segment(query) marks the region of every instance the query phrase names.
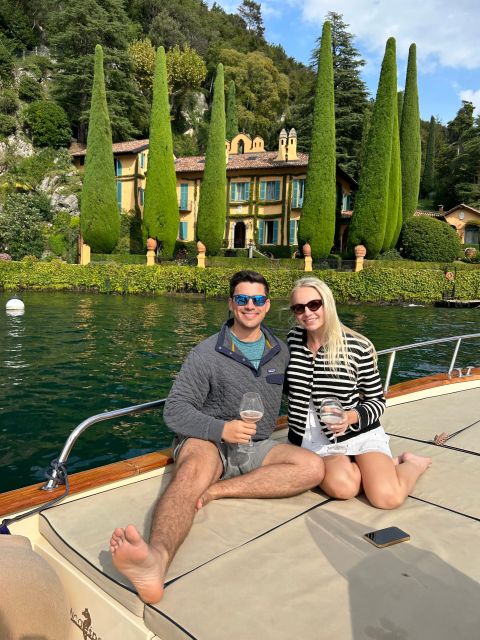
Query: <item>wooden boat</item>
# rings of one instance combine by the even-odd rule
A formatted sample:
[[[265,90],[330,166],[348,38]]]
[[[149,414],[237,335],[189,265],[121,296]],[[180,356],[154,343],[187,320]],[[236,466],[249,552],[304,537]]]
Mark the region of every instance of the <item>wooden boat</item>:
[[[154,606],[142,603],[126,579],[115,571],[108,552],[108,539],[115,526],[132,522],[147,533],[153,503],[169,482],[172,468],[168,450],[71,475],[68,496],[56,504],[8,525],[12,535],[0,535],[0,637],[4,639],[34,637],[67,640],[173,640],[191,638],[206,640],[253,640],[262,639],[342,640],[379,639],[472,640],[480,635],[480,463],[480,368],[466,365],[478,364],[478,334],[447,339],[455,342],[455,351],[448,372],[389,386],[396,353],[412,346],[383,351],[390,359],[385,382],[388,401],[383,421],[395,455],[407,450],[434,458],[432,467],[423,475],[402,507],[391,512],[372,508],[362,496],[345,502],[330,499],[320,491],[310,491],[294,498],[271,500],[224,500],[211,503],[198,513],[192,530],[169,569],[164,599]],[[0,515],[11,518],[64,494],[64,485],[45,493],[38,485],[0,494]],[[394,525],[410,533],[411,540],[379,550],[364,539],[364,533]],[[68,440],[59,459],[64,462],[77,436],[92,424],[130,412],[152,409],[162,401],[92,417],[80,424]],[[460,343],[468,338],[474,360],[458,368],[455,364]],[[286,439],[285,419],[280,419],[274,438]],[[40,599],[52,587],[56,594],[46,596],[47,614],[41,613]],[[55,466],[50,485],[62,474],[62,464]],[[27,621],[42,628],[27,637]],[[448,341],[436,340],[419,346]],[[34,586],[38,577],[43,588]]]

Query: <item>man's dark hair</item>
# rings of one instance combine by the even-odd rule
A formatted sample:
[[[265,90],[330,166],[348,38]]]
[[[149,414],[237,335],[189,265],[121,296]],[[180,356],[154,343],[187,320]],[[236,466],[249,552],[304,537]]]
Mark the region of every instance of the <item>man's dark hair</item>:
[[[266,295],[269,296],[269,286],[266,280],[263,275],[257,272],[249,270],[243,270],[235,273],[232,277],[230,281],[230,298],[232,298],[234,294],[235,289],[237,285],[243,282],[256,283],[260,284],[264,286]]]

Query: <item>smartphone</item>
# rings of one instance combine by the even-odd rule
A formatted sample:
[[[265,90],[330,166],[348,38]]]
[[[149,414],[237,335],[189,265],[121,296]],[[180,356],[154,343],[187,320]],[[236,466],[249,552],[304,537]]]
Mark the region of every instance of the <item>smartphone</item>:
[[[374,545],[381,548],[405,541],[410,540],[410,535],[397,527],[390,527],[374,531],[364,534],[365,538]]]

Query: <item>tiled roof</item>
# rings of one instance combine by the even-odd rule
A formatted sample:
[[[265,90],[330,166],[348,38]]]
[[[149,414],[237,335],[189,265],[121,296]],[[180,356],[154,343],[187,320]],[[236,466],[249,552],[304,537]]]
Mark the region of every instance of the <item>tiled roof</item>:
[[[234,154],[230,154],[228,160],[227,170],[256,169],[264,168],[268,169],[272,168],[298,166],[307,168],[308,160],[308,155],[304,153],[297,153],[298,159],[286,162],[276,160],[278,153],[277,151],[263,151],[258,153]],[[187,157],[177,158],[175,164],[177,172],[201,172],[204,170],[205,156],[193,156]]]
[[[459,209],[464,209],[472,212],[478,215],[480,215],[480,211],[479,210],[472,207],[463,203],[457,205],[445,213],[444,215],[447,215]]]
[[[112,150],[114,154],[129,153],[137,153],[148,148],[149,139],[145,139],[141,140],[134,140],[116,143],[112,144]],[[70,154],[75,157],[86,156],[86,147],[78,143],[73,143],[69,150]]]
[[[414,213],[414,216],[419,217],[428,217],[437,218],[444,217],[445,213],[441,211],[416,210]]]

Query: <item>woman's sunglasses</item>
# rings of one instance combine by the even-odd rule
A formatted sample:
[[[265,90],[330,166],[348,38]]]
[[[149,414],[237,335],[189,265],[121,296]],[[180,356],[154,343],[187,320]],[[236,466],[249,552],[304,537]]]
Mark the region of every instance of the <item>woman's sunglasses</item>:
[[[263,295],[258,295],[250,296],[242,294],[233,295],[233,301],[239,306],[246,306],[249,300],[251,299],[253,303],[256,307],[261,307],[265,305],[268,297]]]
[[[312,300],[305,304],[296,304],[291,306],[290,308],[295,315],[300,315],[304,313],[306,308],[313,312],[315,312],[323,306],[323,300],[319,299],[315,299],[317,300]]]

